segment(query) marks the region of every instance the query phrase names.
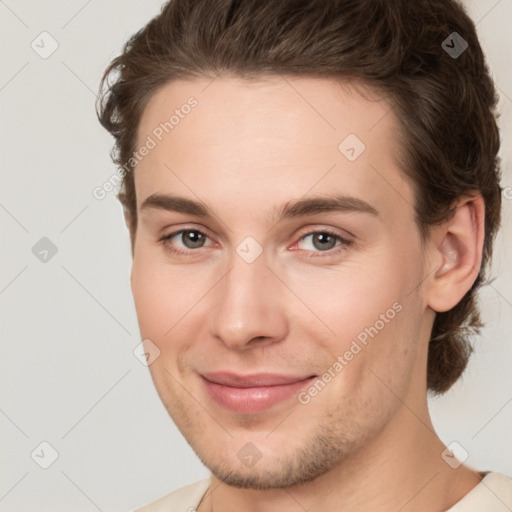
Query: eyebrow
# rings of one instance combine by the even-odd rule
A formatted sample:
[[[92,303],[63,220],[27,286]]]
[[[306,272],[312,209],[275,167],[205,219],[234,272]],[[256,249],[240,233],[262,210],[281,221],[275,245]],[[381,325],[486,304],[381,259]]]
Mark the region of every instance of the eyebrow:
[[[359,198],[342,195],[322,195],[289,201],[280,207],[276,207],[271,211],[270,220],[274,222],[316,214],[336,212],[354,212],[365,213],[378,216],[379,212],[367,202]],[[145,199],[141,206],[141,212],[146,210],[153,209],[189,214],[204,218],[215,217],[209,207],[202,202],[197,201],[182,197],[162,194],[152,194]]]

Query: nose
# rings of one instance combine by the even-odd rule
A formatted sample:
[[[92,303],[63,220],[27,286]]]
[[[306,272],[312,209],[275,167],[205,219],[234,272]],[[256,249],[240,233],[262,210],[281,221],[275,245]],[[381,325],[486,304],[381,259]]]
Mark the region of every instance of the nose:
[[[229,348],[233,350],[244,350],[278,342],[284,338],[288,327],[283,284],[268,267],[263,254],[251,263],[245,261],[235,252],[231,258],[229,270],[225,276],[215,288],[215,292],[212,296],[211,325],[211,333],[213,337],[219,339]]]

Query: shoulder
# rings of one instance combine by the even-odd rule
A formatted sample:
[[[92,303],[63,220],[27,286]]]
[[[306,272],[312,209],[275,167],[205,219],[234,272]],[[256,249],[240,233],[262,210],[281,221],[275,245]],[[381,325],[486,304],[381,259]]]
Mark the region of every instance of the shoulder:
[[[488,472],[484,477],[482,481],[457,503],[446,512],[510,512],[512,509],[512,478],[502,473],[496,472]]]
[[[204,479],[182,487],[159,499],[149,504],[135,510],[134,512],[194,512],[208,488],[210,484],[210,479]]]

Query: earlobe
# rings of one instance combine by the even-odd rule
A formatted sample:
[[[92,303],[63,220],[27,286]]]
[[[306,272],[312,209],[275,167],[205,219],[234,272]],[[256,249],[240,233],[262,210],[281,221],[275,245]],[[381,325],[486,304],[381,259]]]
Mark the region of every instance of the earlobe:
[[[481,267],[484,235],[484,226],[485,206],[480,193],[460,199],[454,206],[454,213],[450,220],[446,221],[437,231],[437,247],[434,243],[432,250],[435,254],[432,260],[439,262],[429,278],[428,295],[428,306],[436,312],[443,312],[452,309],[471,288],[477,277]]]

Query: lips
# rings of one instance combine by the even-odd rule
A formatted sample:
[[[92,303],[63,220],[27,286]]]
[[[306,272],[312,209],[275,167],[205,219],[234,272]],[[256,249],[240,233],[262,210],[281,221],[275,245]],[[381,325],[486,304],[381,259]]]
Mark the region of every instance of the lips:
[[[278,403],[290,398],[314,380],[317,376],[290,376],[266,373],[247,375],[239,375],[227,372],[214,372],[201,374],[204,385],[210,397],[223,407],[234,412],[248,414],[260,412],[270,408]]]

